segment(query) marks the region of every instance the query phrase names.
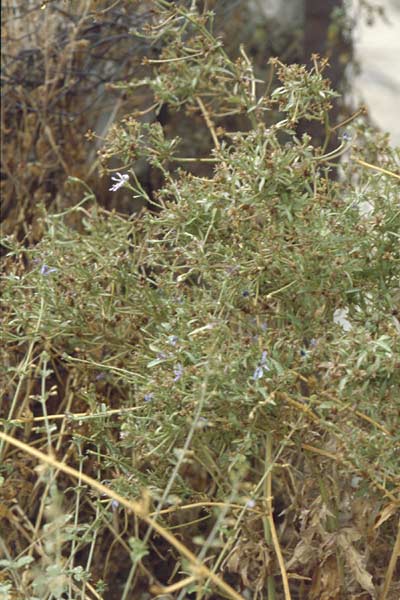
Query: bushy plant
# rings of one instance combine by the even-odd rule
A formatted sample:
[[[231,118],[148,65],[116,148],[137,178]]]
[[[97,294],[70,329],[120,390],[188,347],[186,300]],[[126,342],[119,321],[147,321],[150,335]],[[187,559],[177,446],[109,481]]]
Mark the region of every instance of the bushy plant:
[[[154,77],[126,86],[150,85],[156,106],[201,113],[215,148],[208,157],[182,157],[178,139],[165,133],[160,123],[145,124],[129,119],[113,128],[102,152],[104,171],[111,157],[120,161],[110,194],[122,187],[148,204],[146,209],[129,217],[101,209],[89,190],[79,206],[56,215],[43,212],[44,238],[32,248],[7,237],[3,297],[4,431],[104,484],[112,492],[108,500],[53,467],[34,474],[35,459],[17,454],[2,438],[5,515],[10,525],[24,515],[15,533],[8,529],[7,565],[10,574],[2,589],[13,584],[21,597],[76,598],[91,593],[101,598],[140,598],[152,580],[173,598],[220,598],[250,590],[251,597],[292,598],[354,597],[363,590],[368,598],[389,589],[399,484],[399,339],[400,261],[399,152],[360,118],[348,123],[345,132],[329,124],[329,101],[335,94],[323,76],[324,63],[315,58],[314,69],[272,61],[279,83],[271,90],[255,78],[245,51],[233,62],[212,34],[209,17],[161,1],[147,35],[166,36],[169,42],[154,66]],[[176,534],[229,588],[218,592],[218,583],[197,569],[115,500],[115,495],[141,502],[142,511]],[[327,139],[341,131],[335,151],[328,154],[307,135],[296,135],[299,119],[325,121]],[[154,197],[148,195],[131,166],[140,156],[162,172],[163,184]],[[198,161],[211,164],[209,177],[183,168]],[[225,125],[226,116],[239,115],[243,129],[232,131]],[[51,541],[48,530],[56,524],[58,534]],[[68,225],[72,213],[79,227]]]

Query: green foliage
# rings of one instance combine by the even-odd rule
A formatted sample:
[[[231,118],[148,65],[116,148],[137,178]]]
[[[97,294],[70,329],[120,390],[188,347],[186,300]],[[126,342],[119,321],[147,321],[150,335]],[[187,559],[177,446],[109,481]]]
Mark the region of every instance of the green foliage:
[[[302,66],[277,64],[280,83],[272,93],[254,78],[247,55],[232,63],[202,16],[160,1],[160,24],[152,32],[169,40],[150,80],[156,103],[202,113],[216,147],[209,158],[214,166],[207,178],[177,167],[179,140],[168,136],[159,124],[145,125],[130,119],[113,128],[101,159],[119,158],[121,170],[132,164],[127,190],[161,209],[127,217],[101,209],[89,195],[84,204],[58,215],[43,214],[44,237],[36,246],[27,248],[11,237],[7,238],[6,272],[4,276],[3,362],[9,414],[2,422],[7,431],[18,431],[27,413],[44,419],[30,432],[30,443],[68,454],[84,470],[125,497],[137,498],[145,488],[158,508],[194,502],[236,503],[244,508],[240,513],[208,512],[204,532],[192,531],[188,520],[181,534],[186,541],[203,540],[202,560],[218,552],[218,564],[238,575],[253,590],[265,589],[267,576],[279,579],[276,565],[260,569],[254,581],[231,556],[249,560],[248,541],[251,519],[245,509],[249,502],[263,508],[269,503],[265,480],[271,477],[275,504],[292,517],[292,535],[284,548],[293,568],[307,577],[324,564],[323,544],[341,523],[354,528],[354,517],[347,516],[360,498],[379,507],[386,496],[394,500],[398,484],[398,422],[400,375],[398,304],[400,292],[398,153],[359,119],[347,129],[352,138],[339,141],[337,151],[326,155],[306,134],[298,138],[295,127],[301,118],[326,122],[327,137],[336,134],[329,124],[329,101],[334,95],[317,62],[309,74]],[[59,529],[58,547],[45,549],[56,564],[44,567],[31,583],[35,594],[59,597],[90,577],[97,534],[119,515],[117,508],[94,503],[84,488],[68,489],[61,504],[50,478],[46,493],[57,509],[47,517]],[[132,169],[139,155],[161,171],[164,181],[155,198],[150,199]],[[137,527],[128,528],[127,558],[152,570],[147,541]],[[366,589],[366,577],[356,576],[351,566],[341,574],[340,589]],[[264,526],[253,531],[253,542],[272,553],[272,544],[264,517],[257,516]],[[248,126],[228,132],[222,119],[227,113],[244,115]],[[297,558],[307,535],[321,550],[306,563]],[[355,557],[354,537],[346,554],[339,542],[332,551],[345,563]],[[271,461],[263,460],[267,437],[274,441]],[[86,559],[83,576],[75,558],[84,548]],[[28,565],[23,552],[8,568]],[[62,429],[51,417],[64,414]],[[178,525],[167,515],[161,517],[166,525]],[[76,228],[67,224],[71,215],[80,223]],[[367,528],[359,531],[367,545]],[[355,162],[355,156],[376,169]]]

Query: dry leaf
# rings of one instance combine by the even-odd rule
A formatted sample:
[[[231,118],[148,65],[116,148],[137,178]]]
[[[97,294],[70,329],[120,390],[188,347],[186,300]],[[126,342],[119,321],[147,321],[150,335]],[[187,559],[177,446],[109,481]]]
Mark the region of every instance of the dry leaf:
[[[376,522],[374,526],[374,529],[378,529],[381,525],[393,515],[395,514],[398,509],[397,505],[393,503],[391,503],[386,506],[383,509],[378,516]]]
[[[376,598],[375,587],[372,581],[372,575],[366,570],[365,559],[354,547],[352,543],[360,538],[360,534],[353,529],[349,528],[343,530],[337,537],[338,544],[341,548],[343,552],[345,560],[354,577],[360,586],[370,594],[372,598]]]
[[[261,591],[264,586],[266,578],[270,573],[270,567],[271,557],[268,548],[261,542],[258,543],[247,541],[246,542],[237,544],[230,554],[226,563],[227,569],[231,572],[239,574],[245,587],[257,592]]]
[[[313,574],[313,581],[309,596],[310,600],[341,600],[341,582],[336,557],[331,554],[323,564],[318,565]]]

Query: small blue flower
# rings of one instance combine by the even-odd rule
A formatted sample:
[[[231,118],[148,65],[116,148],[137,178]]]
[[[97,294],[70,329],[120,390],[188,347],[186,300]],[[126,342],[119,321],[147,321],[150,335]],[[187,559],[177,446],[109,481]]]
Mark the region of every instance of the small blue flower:
[[[40,270],[40,274],[44,276],[46,276],[52,273],[57,272],[57,270],[58,269],[49,267],[47,264],[43,264]]]
[[[178,336],[174,335],[173,335],[168,338],[169,345],[176,346],[177,343],[179,339]]]
[[[254,372],[253,377],[253,378],[255,381],[261,379],[263,375],[263,367],[259,366],[257,366]]]
[[[312,350],[316,347],[318,343],[317,339],[313,338],[312,337],[308,344],[305,341],[306,347],[307,348],[302,348],[300,351],[300,355],[304,358],[305,358],[311,354]]]
[[[341,136],[341,139],[345,142],[350,142],[352,140],[352,136],[351,135],[348,131],[344,131]]]
[[[154,393],[150,392],[151,393],[146,393],[144,396],[144,402],[149,402],[153,399],[154,395]]]
[[[111,180],[115,182],[109,190],[110,191],[114,192],[116,191],[125,185],[129,179],[129,175],[127,174],[122,174],[118,172],[117,172],[116,176],[112,177],[111,176]]]
[[[264,374],[264,371],[269,371],[270,369],[267,364],[267,352],[263,350],[260,361],[254,372],[253,376],[253,380],[257,381],[258,380],[262,378]]]
[[[176,382],[180,380],[183,374],[183,367],[181,363],[178,363],[176,367],[175,369],[174,367],[174,373],[175,377],[174,377],[173,381]]]

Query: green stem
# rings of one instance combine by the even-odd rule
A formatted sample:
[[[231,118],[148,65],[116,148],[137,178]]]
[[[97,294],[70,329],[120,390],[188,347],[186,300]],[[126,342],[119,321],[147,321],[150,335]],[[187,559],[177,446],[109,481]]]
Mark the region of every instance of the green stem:
[[[272,474],[271,470],[272,460],[272,436],[271,432],[268,432],[266,437],[265,460],[265,467],[264,471],[269,473],[265,480],[264,487],[264,498],[266,506],[271,506],[271,502],[270,500],[272,493]],[[271,531],[268,519],[264,514],[263,519],[264,535],[269,548],[273,544]],[[268,575],[267,582],[268,600],[275,600],[275,583],[273,575]]]

